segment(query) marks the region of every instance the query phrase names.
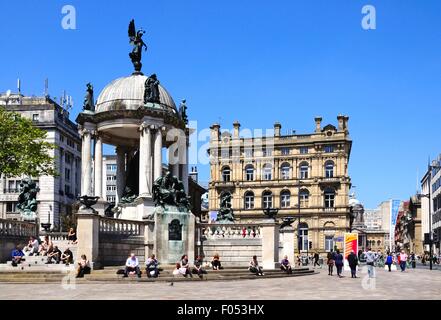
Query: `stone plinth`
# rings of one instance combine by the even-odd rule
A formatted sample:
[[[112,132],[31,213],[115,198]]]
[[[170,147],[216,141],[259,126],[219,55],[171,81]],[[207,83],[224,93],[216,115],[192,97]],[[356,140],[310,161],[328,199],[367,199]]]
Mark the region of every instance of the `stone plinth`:
[[[181,210],[174,206],[166,206],[162,207],[156,207],[154,210],[154,222],[155,220],[153,237],[154,243],[154,250],[159,261],[164,264],[174,264],[179,261],[182,255],[187,254],[190,261],[193,261],[195,253],[194,250],[195,245],[194,241],[195,231],[195,219],[194,215],[186,210]]]
[[[99,257],[99,222],[100,216],[96,213],[91,210],[85,209],[80,209],[77,215],[77,228],[78,248],[77,252],[80,257],[84,253],[89,261],[97,262]],[[96,268],[100,267],[99,263],[94,263],[93,267]]]
[[[279,226],[272,220],[268,220],[268,222],[265,221],[261,226],[262,240],[263,238],[262,245],[262,253],[263,269],[274,269],[278,263],[279,257],[278,258],[279,248]]]
[[[289,226],[288,226],[281,229],[280,230],[280,244],[279,257],[280,261],[286,254],[288,257],[288,259],[293,265],[295,261],[294,253],[295,233],[295,232],[293,227]]]

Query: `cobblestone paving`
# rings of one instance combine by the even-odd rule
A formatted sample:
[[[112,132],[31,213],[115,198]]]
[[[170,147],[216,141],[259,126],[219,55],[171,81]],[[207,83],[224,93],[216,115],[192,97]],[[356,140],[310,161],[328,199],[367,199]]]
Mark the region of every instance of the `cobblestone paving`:
[[[168,283],[161,282],[153,283],[107,283],[57,284],[53,283],[39,284],[0,284],[0,299],[28,299],[31,292],[38,292],[39,296],[48,299],[115,299],[119,300],[130,299],[207,299],[211,300],[220,299],[258,299],[274,300],[285,299],[369,299],[441,299],[441,272],[419,269],[402,272],[397,271],[389,273],[383,270],[378,270],[374,282],[367,281],[367,274],[363,272],[359,274],[360,278],[352,279],[348,271],[344,272],[345,278],[329,277],[326,269],[318,269],[319,274],[301,277],[267,279],[260,277],[253,280],[182,282],[176,283],[172,286]]]

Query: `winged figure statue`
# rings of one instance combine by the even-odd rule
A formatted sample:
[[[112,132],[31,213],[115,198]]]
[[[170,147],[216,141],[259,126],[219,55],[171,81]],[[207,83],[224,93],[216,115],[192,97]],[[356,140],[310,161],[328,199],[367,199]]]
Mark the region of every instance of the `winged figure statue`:
[[[145,31],[141,29],[137,31],[135,27],[135,23],[133,18],[129,24],[128,31],[128,35],[130,40],[130,44],[135,47],[133,49],[129,54],[129,55],[134,66],[136,72],[140,72],[142,67],[141,59],[142,57],[142,50],[144,46],[146,51],[147,50],[147,46],[142,39],[142,37],[145,33]]]

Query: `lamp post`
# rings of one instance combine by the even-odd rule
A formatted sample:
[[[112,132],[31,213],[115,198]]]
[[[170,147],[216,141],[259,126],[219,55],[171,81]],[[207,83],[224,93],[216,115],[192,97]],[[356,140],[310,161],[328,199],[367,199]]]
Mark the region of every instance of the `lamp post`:
[[[301,185],[302,181],[300,179],[298,182],[298,201],[297,205],[298,209],[298,218],[297,235],[297,241],[299,257],[300,257],[301,251],[300,234],[300,215],[301,209],[300,211],[301,205],[300,199]],[[309,242],[308,245],[309,247]]]

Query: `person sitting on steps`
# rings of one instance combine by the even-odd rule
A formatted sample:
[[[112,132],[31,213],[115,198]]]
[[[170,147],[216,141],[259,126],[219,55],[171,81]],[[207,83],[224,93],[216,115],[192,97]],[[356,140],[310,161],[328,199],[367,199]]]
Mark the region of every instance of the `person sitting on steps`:
[[[206,272],[203,268],[203,259],[201,255],[197,256],[194,262],[194,266],[192,271],[195,275],[196,274],[202,279],[204,273],[206,273]]]
[[[84,277],[84,274],[90,274],[91,269],[89,260],[87,260],[86,255],[82,254],[81,257],[80,261],[78,263],[77,276],[75,277],[80,278]]]
[[[292,268],[290,263],[289,262],[287,254],[286,256],[285,254],[284,259],[282,259],[280,267],[282,271],[286,272],[288,274],[292,274]]]
[[[17,245],[15,249],[13,250],[11,254],[12,262],[12,266],[16,267],[17,265],[23,261],[25,261],[23,257],[24,257],[24,254],[20,247],[20,246]]]
[[[158,267],[159,263],[154,254],[153,254],[147,259],[146,264],[146,269],[147,277],[154,277],[154,278],[158,277],[159,273],[159,271]]]
[[[191,278],[192,276],[192,274],[190,270],[190,265],[188,260],[188,256],[187,255],[183,255],[181,258],[181,270],[183,270],[183,272],[185,268],[185,273],[184,275],[186,278],[189,274]]]
[[[60,262],[62,253],[57,246],[54,246],[53,249],[47,255],[48,258],[46,264],[51,264],[52,262],[52,260],[53,258],[58,265]]]
[[[248,268],[250,272],[254,273],[258,276],[264,276],[263,269],[261,266],[259,266],[256,255],[255,254],[249,264],[249,268]]]
[[[131,253],[131,254],[126,261],[124,277],[128,277],[129,273],[136,273],[139,279],[140,277],[141,279],[141,272],[139,266],[139,261],[137,257],[136,257],[134,253]]]
[[[61,262],[67,265],[73,263],[73,254],[69,248],[66,248],[66,249],[61,256]]]
[[[215,253],[213,257],[212,264],[213,271],[214,270],[218,270],[222,269],[219,255],[218,253]]]

